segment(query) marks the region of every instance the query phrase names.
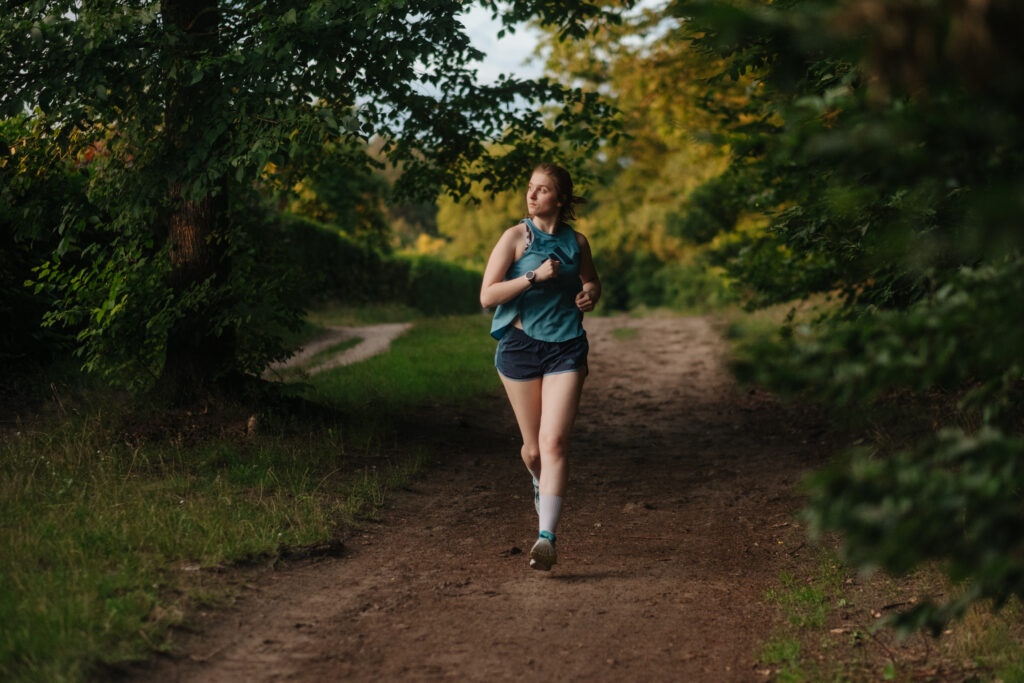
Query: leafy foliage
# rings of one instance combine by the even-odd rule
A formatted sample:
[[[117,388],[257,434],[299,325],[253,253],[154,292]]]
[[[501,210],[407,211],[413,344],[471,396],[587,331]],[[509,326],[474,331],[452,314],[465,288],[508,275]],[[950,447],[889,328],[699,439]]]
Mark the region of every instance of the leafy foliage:
[[[52,251],[64,247],[59,234],[47,234],[40,226],[61,224],[63,206],[84,201],[86,177],[84,173],[70,168],[53,168],[49,158],[60,153],[49,144],[49,139],[23,116],[0,122],[0,148],[6,152],[0,159],[0,293],[0,364],[9,378],[26,361],[42,362],[66,342],[61,337],[41,328],[42,317],[53,300],[24,287],[24,281],[32,277],[32,269]],[[6,150],[15,152],[8,157]]]
[[[820,293],[833,299],[811,323],[789,323],[777,337],[748,343],[740,374],[787,391],[803,391],[850,411],[907,391],[956,395],[965,422],[983,425],[977,431],[942,426],[893,453],[877,448],[855,453],[811,479],[812,501],[807,513],[816,528],[844,531],[853,561],[903,572],[926,560],[941,560],[953,579],[965,582],[963,595],[944,605],[924,604],[903,617],[903,625],[941,624],[981,596],[999,603],[1024,592],[1020,535],[1008,531],[1020,516],[1020,485],[1016,462],[1024,456],[1020,438],[1024,337],[1019,315],[1023,208],[1017,190],[1024,179],[1024,83],[1019,76],[1024,55],[1006,27],[1024,19],[1014,2],[994,2],[975,7],[953,2],[817,2],[674,2],[672,12],[682,17],[695,50],[724,62],[704,102],[735,154],[729,172],[705,187],[709,197],[726,189],[728,212],[692,214],[683,226],[686,234],[717,240],[716,259],[749,290],[748,302],[759,305]],[[747,80],[749,98],[741,102],[713,99],[716,89]]]
[[[294,282],[304,300],[315,303],[331,301],[349,305],[363,305],[369,303],[401,303],[426,314],[470,314],[480,310],[477,302],[481,273],[429,257],[382,254],[374,248],[348,237],[336,227],[296,217],[282,216],[275,228],[275,241],[287,250],[282,259],[291,265],[290,272],[308,274]]]
[[[448,197],[441,197],[438,203],[437,224],[439,234],[448,240],[443,253],[454,261],[469,264],[480,269],[484,267],[492,249],[504,230],[519,222],[526,214],[524,191],[510,190],[492,195],[486,193],[476,184],[470,194],[476,201],[467,200],[458,202]]]
[[[63,204],[59,221],[41,217],[35,231],[60,235],[60,246],[35,274],[36,287],[55,301],[46,322],[73,331],[84,366],[118,382],[142,387],[181,363],[189,366],[188,379],[199,381],[252,369],[280,354],[281,348],[259,331],[295,323],[299,302],[281,294],[282,275],[268,263],[259,204],[291,191],[302,176],[286,171],[333,148],[336,164],[362,170],[371,138],[379,142],[382,153],[403,169],[395,190],[404,197],[434,197],[441,186],[460,194],[474,181],[500,188],[559,143],[580,154],[614,131],[615,120],[600,99],[544,79],[534,82],[508,76],[491,85],[477,84],[473,64],[482,55],[472,47],[460,21],[461,3],[454,0],[365,3],[351,0],[282,3],[181,0],[79,3],[73,0],[36,0],[11,4],[0,17],[0,114],[12,117],[28,113],[37,143],[59,152],[42,163],[30,146],[16,149],[14,163],[28,175],[42,168],[58,175],[65,161],[92,154],[82,199]],[[597,10],[584,2],[543,5],[516,3],[508,21],[536,11],[576,32]],[[556,103],[551,115],[519,103]],[[339,211],[340,201],[331,201],[338,220],[352,219],[352,212]],[[363,190],[357,183],[344,192],[350,198]],[[15,197],[15,211],[31,199]],[[364,224],[353,218],[353,235]]]
[[[604,287],[603,306],[622,310],[641,305],[683,307],[720,304],[733,298],[728,282],[707,266],[707,248],[680,229],[696,198],[695,190],[724,170],[729,153],[719,140],[706,135],[714,120],[699,104],[703,90],[702,79],[712,74],[717,62],[692,52],[689,39],[681,39],[682,24],[663,7],[631,10],[631,3],[605,2],[606,11],[622,12],[622,22],[604,24],[587,36],[568,40],[564,34],[550,30],[544,46],[548,53],[547,68],[566,84],[605,94],[622,113],[623,135],[610,139],[599,155],[581,167],[581,193],[588,201],[577,226],[590,239]],[[727,88],[722,97],[733,97],[737,93]]]
[[[287,211],[319,222],[343,226],[347,235],[377,250],[386,251],[390,249],[390,231],[386,215],[385,202],[392,190],[387,181],[377,168],[378,164],[364,145],[346,144],[330,141],[320,149],[311,150],[307,158],[296,159],[288,169],[275,169],[275,184],[288,189],[283,194],[287,202]]]
[[[962,615],[969,605],[980,598],[993,598],[998,608],[1011,596],[1024,592],[1024,575],[1020,562],[1019,520],[1024,513],[1020,493],[1024,478],[1021,468],[1022,439],[987,427],[970,436],[957,429],[943,430],[913,450],[899,452],[883,459],[869,458],[863,453],[853,454],[846,468],[830,468],[810,478],[814,492],[810,516],[817,528],[841,528],[846,536],[850,560],[863,566],[880,565],[902,574],[926,559],[940,561],[952,580],[964,583],[963,591],[941,606],[928,603],[902,616],[901,625],[908,629],[927,625],[937,630],[950,618]]]

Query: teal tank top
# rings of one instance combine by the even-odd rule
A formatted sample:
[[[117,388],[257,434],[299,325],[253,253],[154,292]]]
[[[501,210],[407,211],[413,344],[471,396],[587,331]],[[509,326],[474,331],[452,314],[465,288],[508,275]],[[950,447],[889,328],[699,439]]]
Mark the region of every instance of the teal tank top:
[[[553,234],[548,234],[536,227],[532,220],[528,218],[523,220],[532,234],[532,240],[520,258],[511,265],[505,275],[505,280],[517,278],[532,270],[536,270],[547,258],[554,258],[560,262],[559,273],[555,278],[535,284],[513,299],[498,306],[492,319],[491,335],[499,340],[518,316],[521,321],[524,332],[533,339],[550,342],[566,341],[583,335],[582,313],[575,304],[575,297],[582,289],[580,278],[580,251],[575,231],[563,222]]]

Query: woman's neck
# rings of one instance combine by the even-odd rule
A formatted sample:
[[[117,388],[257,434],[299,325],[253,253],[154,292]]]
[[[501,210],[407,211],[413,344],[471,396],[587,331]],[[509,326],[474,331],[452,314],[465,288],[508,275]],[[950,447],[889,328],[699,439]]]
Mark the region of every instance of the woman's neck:
[[[552,234],[558,229],[558,220],[557,216],[544,216],[537,215],[530,217],[536,227],[543,232],[550,234]]]

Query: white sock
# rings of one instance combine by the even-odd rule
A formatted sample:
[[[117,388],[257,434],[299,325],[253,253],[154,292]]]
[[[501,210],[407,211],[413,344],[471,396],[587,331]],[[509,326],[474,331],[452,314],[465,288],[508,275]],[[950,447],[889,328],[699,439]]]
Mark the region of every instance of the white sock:
[[[539,499],[540,510],[539,517],[539,531],[547,531],[554,534],[559,519],[562,502],[562,497],[540,493]]]

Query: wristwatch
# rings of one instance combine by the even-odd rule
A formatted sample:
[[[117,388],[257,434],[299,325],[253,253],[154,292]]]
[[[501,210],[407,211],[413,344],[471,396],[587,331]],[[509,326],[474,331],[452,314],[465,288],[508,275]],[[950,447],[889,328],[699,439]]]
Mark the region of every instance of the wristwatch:
[[[536,275],[535,271],[526,271],[525,276],[528,282],[532,286],[535,281]]]

